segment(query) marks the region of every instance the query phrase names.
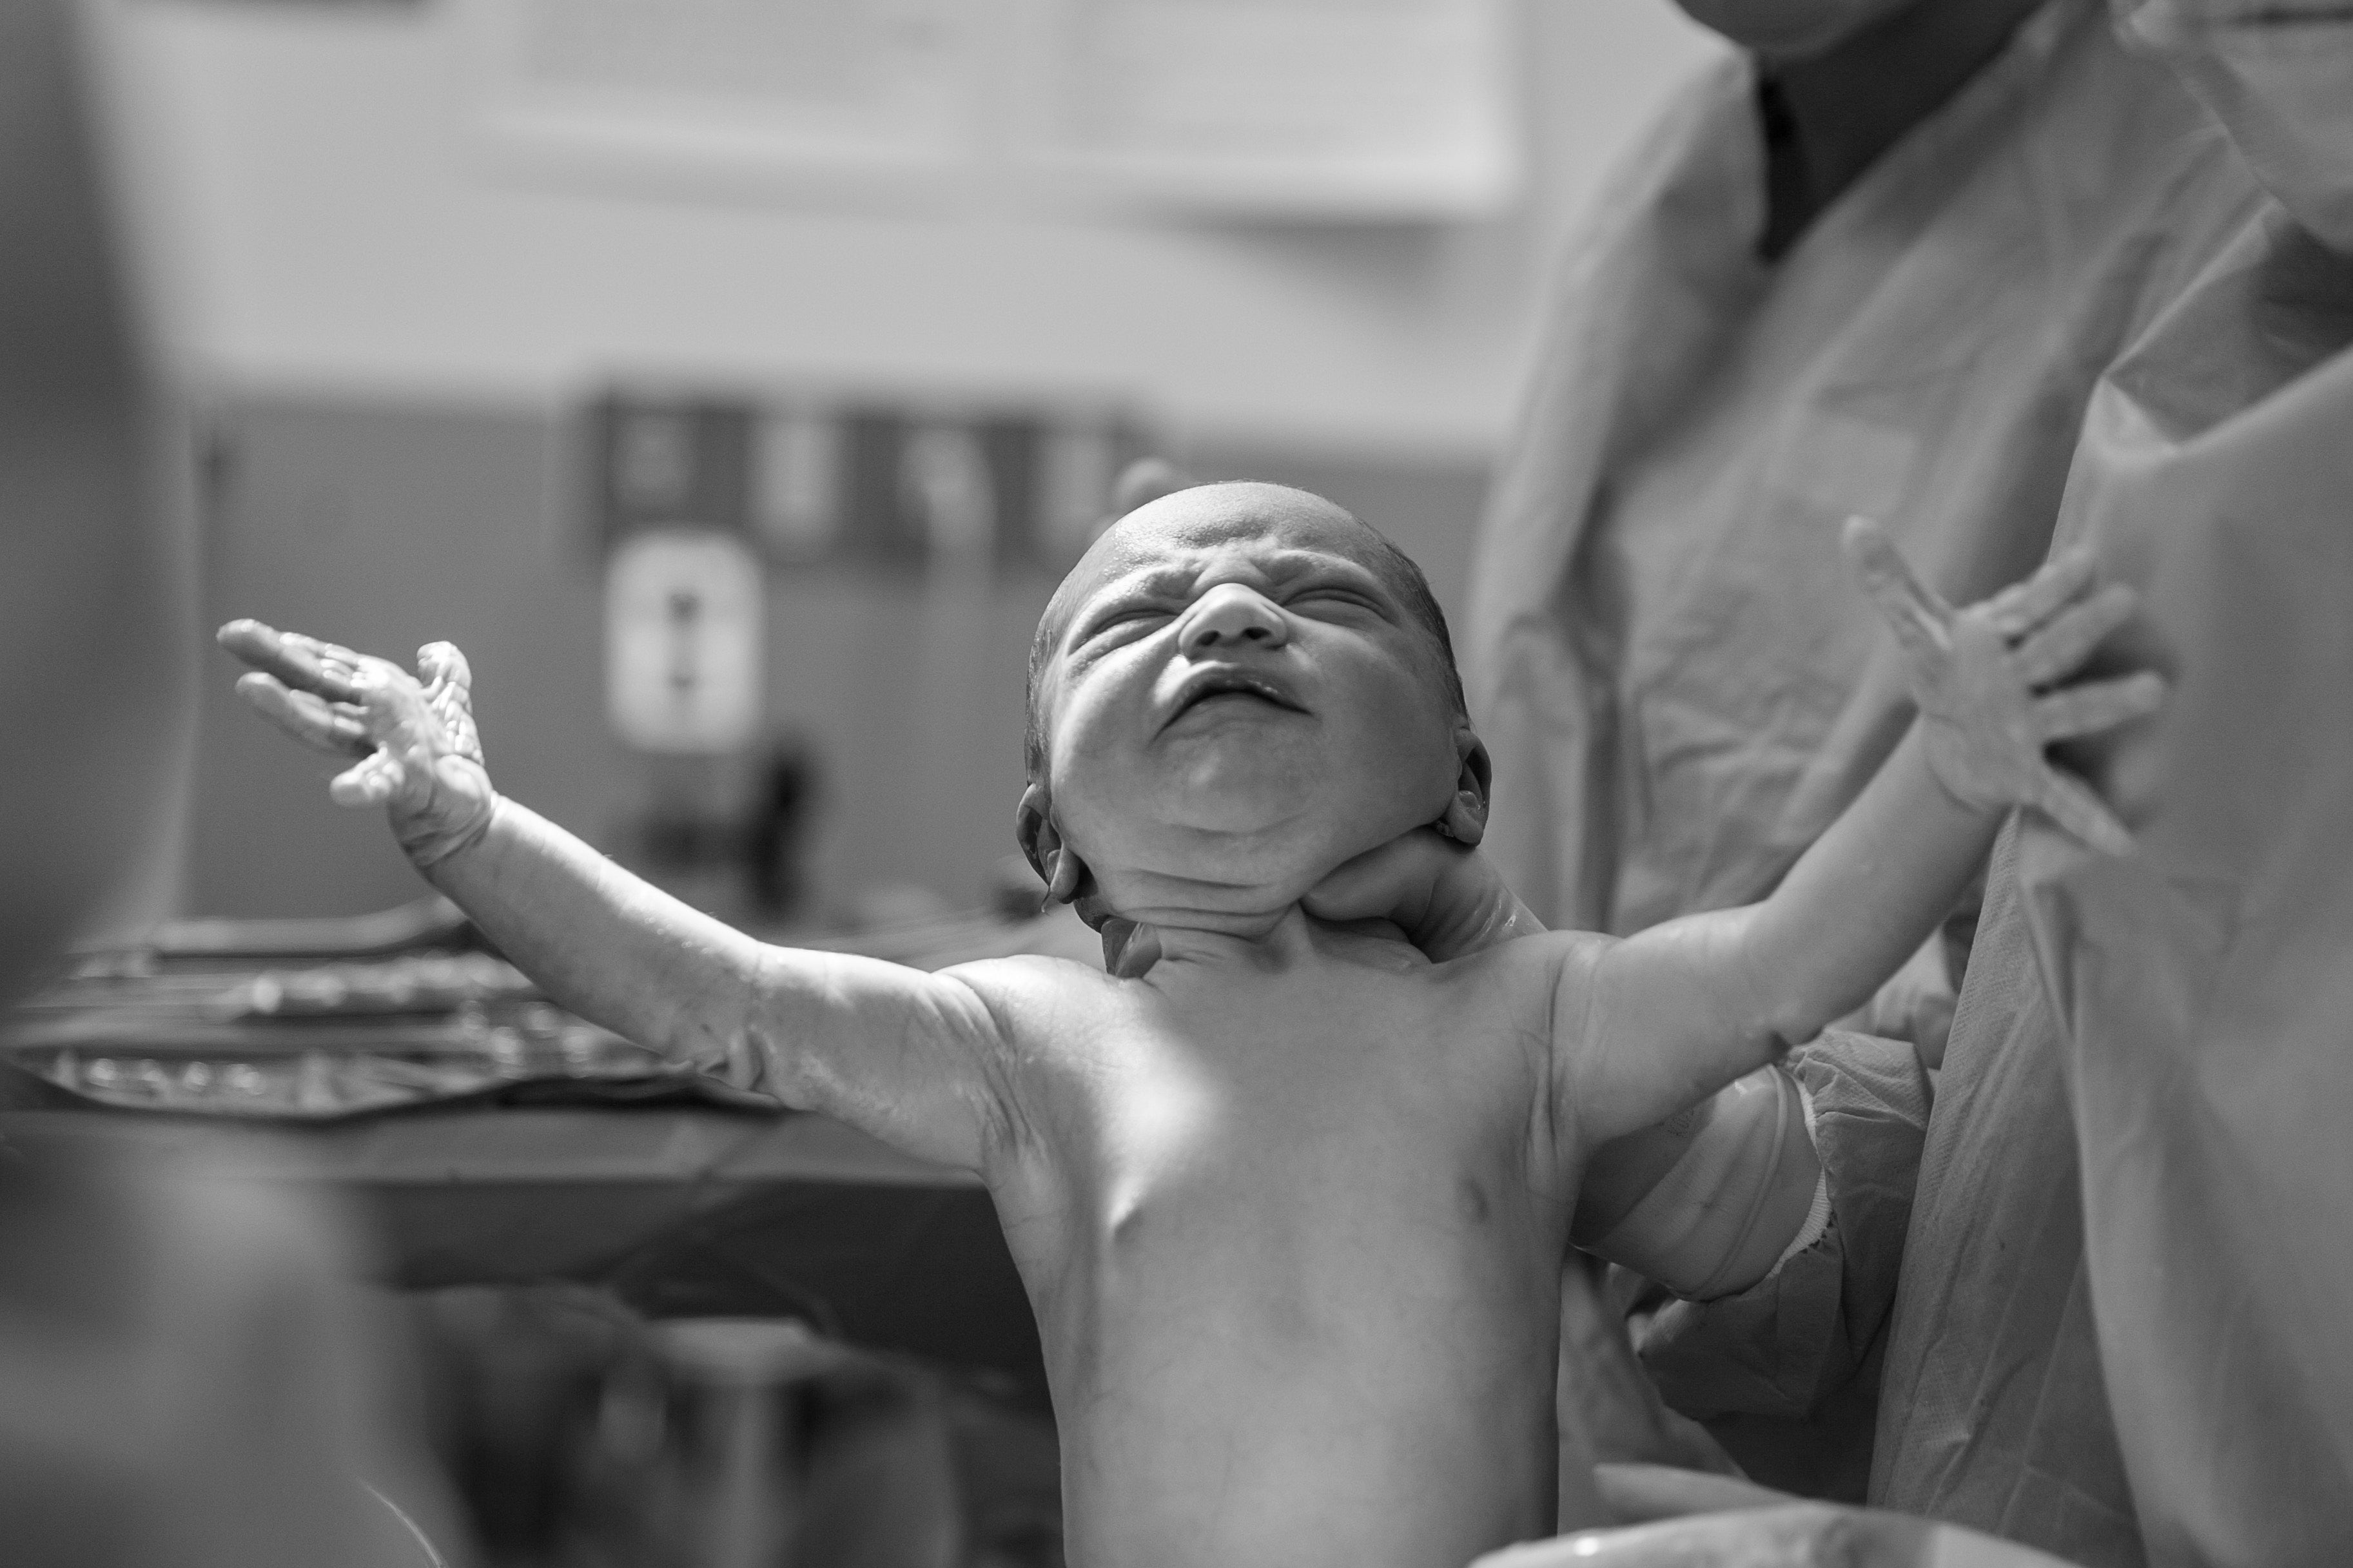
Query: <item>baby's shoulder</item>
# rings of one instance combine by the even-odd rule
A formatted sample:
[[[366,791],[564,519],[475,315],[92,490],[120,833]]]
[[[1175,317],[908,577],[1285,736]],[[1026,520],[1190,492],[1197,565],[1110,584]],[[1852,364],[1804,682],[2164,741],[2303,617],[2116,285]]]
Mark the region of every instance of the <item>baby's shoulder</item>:
[[[1440,1005],[1466,1023],[1479,1017],[1518,1033],[1556,1037],[1580,1025],[1596,961],[1616,940],[1590,931],[1554,931],[1524,936],[1440,965],[1430,972],[1432,983],[1443,990]]]
[[[1099,968],[1070,959],[1039,954],[1016,954],[958,964],[937,972],[941,978],[956,982],[979,998],[1008,1038],[1034,1037],[1040,1030],[1082,1028],[1118,1001],[1120,983]]]
[[[1502,985],[1516,990],[1532,986],[1543,988],[1548,994],[1565,985],[1582,990],[1596,963],[1619,939],[1587,931],[1540,931],[1509,941],[1440,965],[1432,973],[1442,983],[1474,989]]]

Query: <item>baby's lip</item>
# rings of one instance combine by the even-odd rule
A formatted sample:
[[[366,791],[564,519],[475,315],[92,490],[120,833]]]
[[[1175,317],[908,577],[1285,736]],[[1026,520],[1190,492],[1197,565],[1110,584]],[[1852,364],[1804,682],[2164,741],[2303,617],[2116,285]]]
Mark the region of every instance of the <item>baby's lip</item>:
[[[1180,684],[1167,708],[1160,728],[1165,730],[1203,700],[1222,694],[1243,693],[1294,712],[1305,713],[1307,710],[1284,686],[1263,672],[1234,665],[1219,664],[1200,667],[1187,675]]]

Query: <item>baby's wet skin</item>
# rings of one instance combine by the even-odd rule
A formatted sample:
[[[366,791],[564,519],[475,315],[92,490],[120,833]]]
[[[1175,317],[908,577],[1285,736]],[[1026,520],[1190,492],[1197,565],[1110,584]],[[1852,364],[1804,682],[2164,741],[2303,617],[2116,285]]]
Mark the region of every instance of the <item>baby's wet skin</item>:
[[[1004,960],[930,974],[871,959],[763,946],[631,877],[572,836],[491,791],[466,720],[464,660],[428,647],[425,683],[380,660],[360,704],[260,628],[228,628],[232,649],[265,667],[264,710],[307,743],[348,757],[347,720],[374,745],[337,799],[381,799],[417,866],[559,1003],[635,1040],[987,1180],[1039,1320],[1062,1428],[1072,1560],[1080,1565],[1450,1565],[1553,1527],[1556,1273],[1587,1150],[1659,1121],[1861,1004],[1930,932],[1983,858],[2004,809],[2067,784],[2042,759],[2042,741],[2105,728],[2153,705],[2125,680],[2042,695],[2114,622],[2059,568],[1965,614],[1901,583],[1918,695],[1957,756],[1992,762],[1989,799],[1936,770],[1916,729],[1763,904],[1686,917],[1626,939],[1546,932],[1435,967],[1407,948],[1311,921],[1299,902],[1342,866],[1427,824],[1468,845],[1483,830],[1487,762],[1462,713],[1428,588],[1363,526],[1318,499],[1266,486],[1213,486],[1155,501],[1098,542],[1041,623],[1031,766],[1017,830],[1057,895],[1149,926],[1157,963],[1113,976],[1052,959]],[[1585,1495],[1560,1500],[1567,1523],[1595,1518]],[[438,818],[445,795],[465,805],[456,831]]]
[[[1040,1322],[1064,1448],[1070,1553],[1074,1563],[1443,1564],[1554,1528],[1557,1279],[1574,1195],[1575,1135],[1552,1117],[1552,1004],[1564,949],[1533,942],[1438,968],[1402,945],[1324,928],[1295,910],[1261,938],[1168,933],[1161,960],[1144,979],[1072,988],[1067,970],[1017,962],[962,973],[1008,1026],[1020,1067],[1006,1081],[1008,1133],[985,1173]],[[1578,1497],[1568,1517],[1596,1519]]]
[[[1154,931],[1159,957],[1139,979],[1072,984],[1069,973],[1018,965],[962,973],[1018,1040],[1006,1136],[987,1174],[1041,1323],[1065,1445],[1067,1527],[1074,1563],[1451,1563],[1554,1528],[1557,1272],[1574,1196],[1550,1114],[1552,949],[1434,969],[1413,949],[1317,925],[1297,900],[1339,862],[1453,810],[1484,810],[1484,761],[1447,679],[1442,628],[1419,613],[1370,532],[1327,502],[1272,487],[1227,486],[1174,495],[1132,517],[1071,574],[1041,630],[1042,763],[1024,807],[1041,868]]]

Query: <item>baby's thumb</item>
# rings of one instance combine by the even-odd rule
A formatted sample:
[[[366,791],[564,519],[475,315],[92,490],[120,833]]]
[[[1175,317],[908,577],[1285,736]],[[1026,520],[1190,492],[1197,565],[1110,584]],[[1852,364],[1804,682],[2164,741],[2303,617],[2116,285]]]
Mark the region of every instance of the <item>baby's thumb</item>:
[[[329,784],[330,796],[337,805],[351,808],[381,807],[392,802],[406,782],[402,763],[388,752],[378,751],[335,776]]]

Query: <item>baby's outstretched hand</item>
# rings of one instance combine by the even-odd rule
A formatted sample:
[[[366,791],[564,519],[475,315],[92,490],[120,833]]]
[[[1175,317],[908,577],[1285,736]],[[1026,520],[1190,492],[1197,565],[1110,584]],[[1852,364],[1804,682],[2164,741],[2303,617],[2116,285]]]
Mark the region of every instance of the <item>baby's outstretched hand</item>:
[[[2132,840],[2123,825],[2088,785],[2052,765],[2044,752],[2052,742],[2105,731],[2160,707],[2166,687],[2154,672],[2066,684],[2099,644],[2131,616],[2136,596],[2122,584],[2099,584],[2090,554],[2069,551],[2027,579],[1977,605],[1956,610],[1917,579],[1883,529],[1859,516],[1849,520],[1842,542],[1869,595],[1904,647],[1930,768],[1956,799],[1980,810],[2031,805],[2087,845],[2110,854],[2128,851]]]
[[[428,644],[419,650],[417,677],[385,660],[247,619],[219,628],[218,643],[254,668],[237,682],[240,697],[290,736],[327,753],[357,760],[330,784],[330,797],[346,806],[385,805],[401,846],[422,869],[464,848],[487,830],[496,804],[470,709],[470,670],[463,655],[448,642]]]

